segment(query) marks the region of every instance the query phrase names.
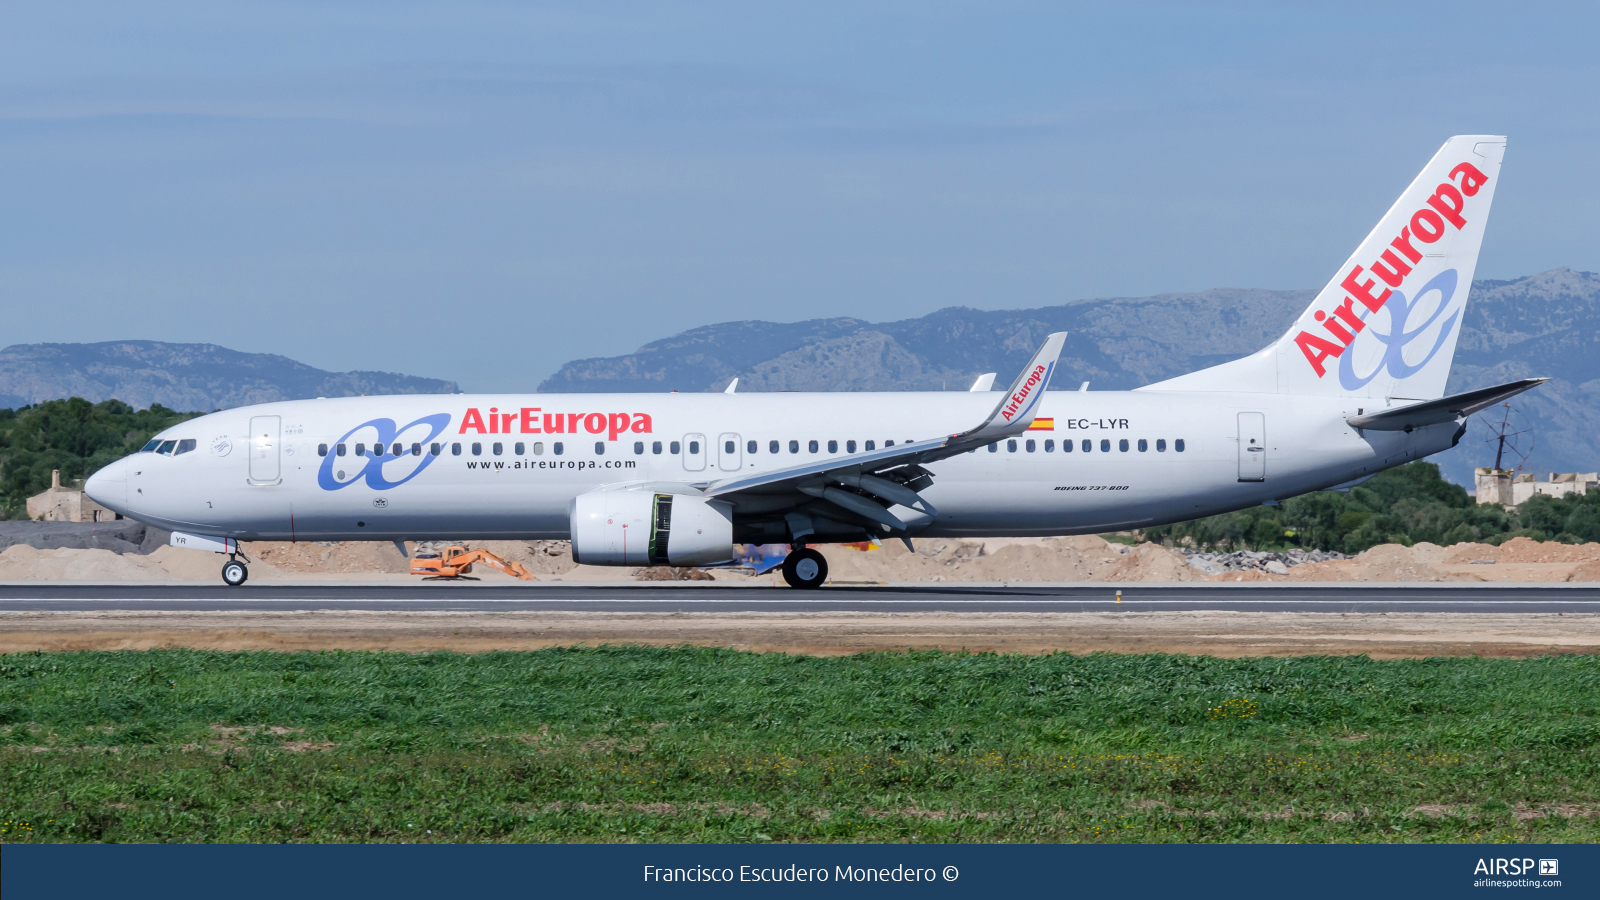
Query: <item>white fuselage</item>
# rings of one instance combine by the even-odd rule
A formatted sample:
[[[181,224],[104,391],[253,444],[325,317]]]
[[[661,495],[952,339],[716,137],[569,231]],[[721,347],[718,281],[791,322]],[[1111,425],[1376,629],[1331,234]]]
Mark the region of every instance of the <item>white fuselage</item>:
[[[675,394],[481,395],[362,397],[271,403],[210,414],[170,428],[162,440],[195,442],[187,453],[138,452],[94,474],[87,488],[93,499],[125,515],[174,531],[252,540],[568,539],[570,505],[576,495],[623,482],[674,482],[694,485],[830,457],[847,458],[856,449],[955,434],[983,419],[997,402],[995,393],[829,393]],[[1034,430],[994,446],[927,465],[935,480],[923,493],[938,516],[894,507],[914,536],[1049,536],[1152,526],[1239,509],[1357,479],[1452,446],[1455,423],[1402,432],[1359,432],[1344,420],[1385,403],[1368,399],[1194,392],[1057,392],[1046,395]],[[740,517],[760,516],[763,498],[732,495],[737,539]],[[1249,450],[1247,436],[1259,436],[1263,450]]]

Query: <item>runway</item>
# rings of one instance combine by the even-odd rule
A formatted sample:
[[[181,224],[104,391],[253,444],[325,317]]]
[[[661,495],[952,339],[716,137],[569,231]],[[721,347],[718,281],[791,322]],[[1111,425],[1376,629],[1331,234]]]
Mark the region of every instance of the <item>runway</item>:
[[[834,585],[811,593],[767,586],[633,583],[611,584],[553,583],[519,584],[249,584],[239,587],[193,584],[96,584],[44,583],[0,585],[0,612],[171,611],[175,612],[358,611],[434,612],[783,613],[1064,613],[1233,611],[1237,612],[1394,613],[1600,613],[1600,584],[1407,583],[1387,584],[1118,584],[1096,583],[1003,585],[960,584]]]

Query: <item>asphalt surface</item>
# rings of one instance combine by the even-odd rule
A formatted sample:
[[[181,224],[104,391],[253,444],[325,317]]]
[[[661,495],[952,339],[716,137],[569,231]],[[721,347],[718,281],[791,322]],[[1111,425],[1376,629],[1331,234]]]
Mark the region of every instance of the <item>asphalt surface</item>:
[[[835,585],[814,591],[744,585],[552,583],[309,585],[267,583],[230,588],[223,585],[77,584],[61,583],[0,584],[0,611],[307,611],[311,610],[434,611],[726,612],[1010,612],[1208,611],[1360,613],[1600,613],[1600,584],[1170,584],[971,585],[931,584],[876,586]]]

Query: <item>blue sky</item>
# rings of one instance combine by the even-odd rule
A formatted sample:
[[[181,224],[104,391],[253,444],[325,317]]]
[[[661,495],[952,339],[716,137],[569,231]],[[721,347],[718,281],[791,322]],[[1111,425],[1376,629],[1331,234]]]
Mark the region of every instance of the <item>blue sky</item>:
[[[7,310],[4,343],[144,339],[211,342],[337,369],[378,369],[456,379],[469,390],[529,390],[567,359],[618,354],[691,326],[736,319],[905,318],[953,305],[998,309],[1223,286],[1319,288],[1445,138],[1454,133],[1507,133],[1511,140],[1478,277],[1510,278],[1564,265],[1600,270],[1600,61],[1596,6],[1481,4],[1166,4],[1071,7],[1065,4],[652,4],[195,2],[37,4],[8,9],[0,41],[0,302]]]

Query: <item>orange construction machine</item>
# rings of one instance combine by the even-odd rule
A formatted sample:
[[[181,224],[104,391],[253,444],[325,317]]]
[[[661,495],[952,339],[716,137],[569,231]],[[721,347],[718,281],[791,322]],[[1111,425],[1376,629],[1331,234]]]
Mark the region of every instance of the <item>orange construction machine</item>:
[[[428,576],[423,580],[452,580],[456,579],[479,580],[469,576],[473,564],[481,562],[494,567],[506,574],[525,580],[535,580],[535,575],[517,562],[505,559],[487,550],[481,549],[469,549],[463,546],[449,546],[441,553],[416,553],[413,557],[410,570],[411,574]]]

